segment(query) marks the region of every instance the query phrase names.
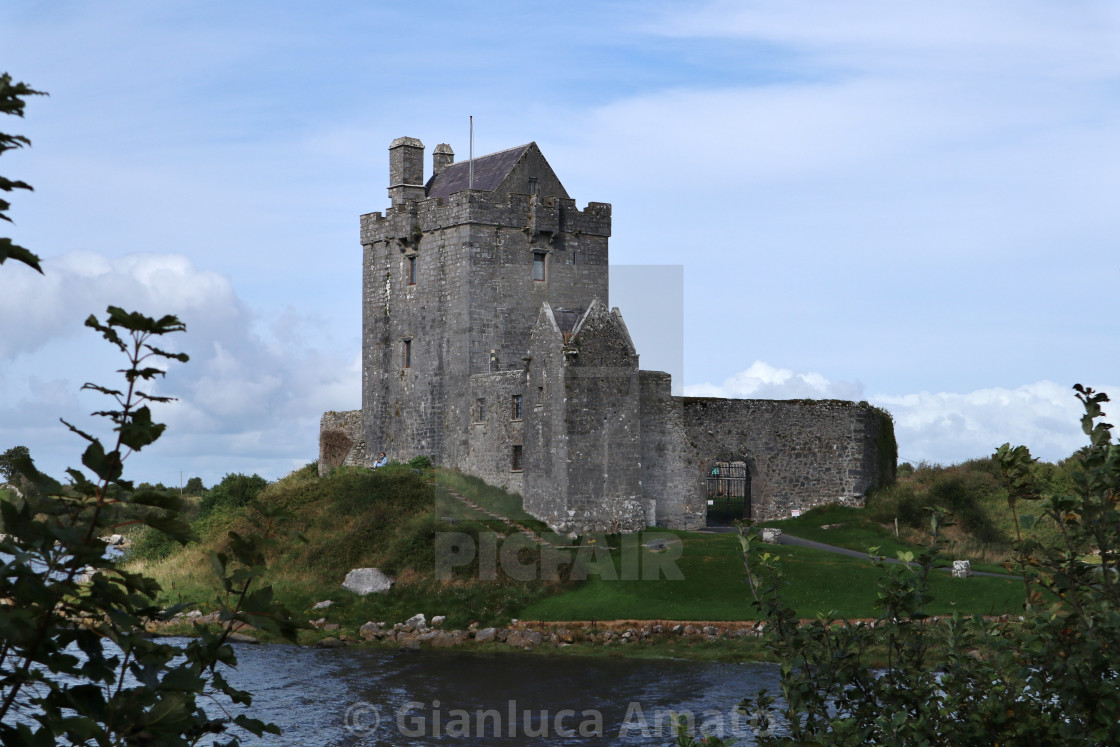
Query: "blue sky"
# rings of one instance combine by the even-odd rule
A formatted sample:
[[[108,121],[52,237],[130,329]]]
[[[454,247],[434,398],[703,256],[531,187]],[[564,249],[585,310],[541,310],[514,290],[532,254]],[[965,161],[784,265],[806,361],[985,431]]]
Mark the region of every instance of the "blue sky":
[[[475,117],[478,154],[536,140],[576,201],[614,204],[615,294],[648,368],[683,358],[684,393],[776,397],[838,397],[870,400],[894,413],[903,459],[952,462],[986,454],[1005,441],[1027,444],[1046,459],[1062,458],[1081,443],[1071,385],[1080,382],[1120,394],[1120,317],[1116,312],[1120,226],[1120,7],[1113,2],[1024,0],[921,3],[893,0],[725,2],[413,3],[15,2],[0,6],[3,69],[52,95],[30,102],[26,117],[0,126],[32,137],[34,148],[4,155],[1,173],[33,183],[36,192],[14,196],[10,236],[45,257],[46,278],[9,264],[0,269],[0,448],[23,443],[52,473],[77,462],[80,446],[56,418],[80,422],[100,404],[77,390],[85,380],[109,381],[114,365],[80,323],[110,303],[182,316],[190,331],[180,342],[193,361],[173,369],[158,390],[181,399],[163,410],[168,436],[129,463],[133,477],[172,484],[197,473],[209,484],[228,472],[258,472],[272,479],[315,458],[320,412],[359,407],[360,272],[357,215],[387,206],[387,145],[401,134],[451,146],[466,158],[468,114]],[[682,344],[662,363],[664,324],[621,266],[683,266]]]

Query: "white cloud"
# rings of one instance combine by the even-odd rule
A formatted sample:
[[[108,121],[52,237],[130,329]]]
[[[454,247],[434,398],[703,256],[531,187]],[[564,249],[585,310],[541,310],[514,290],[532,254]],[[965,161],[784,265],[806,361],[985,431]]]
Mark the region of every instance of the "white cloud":
[[[863,386],[858,382],[831,382],[817,372],[803,373],[774,367],[762,361],[755,361],[747,370],[737,373],[718,385],[707,383],[684,386],[685,396],[772,399],[859,399],[862,395]]]
[[[272,479],[317,456],[318,419],[324,410],[357,407],[360,394],[359,354],[338,355],[328,326],[289,307],[277,312],[275,320],[261,319],[240,300],[227,277],[195,267],[190,260],[180,255],[132,254],[112,259],[86,252],[45,260],[45,278],[32,273],[0,272],[0,328],[13,331],[0,341],[0,362],[4,363],[0,392],[0,445],[27,444],[41,467],[55,474],[76,463],[80,445],[57,421],[61,416],[81,427],[98,430],[87,415],[105,404],[89,393],[77,393],[83,381],[115,385],[121,358],[81,323],[92,312],[102,318],[109,303],[151,315],[176,314],[187,326],[187,333],[171,335],[155,344],[166,350],[188,352],[189,363],[169,362],[167,377],[148,384],[144,391],[179,398],[175,403],[155,406],[156,419],[169,425],[162,440],[130,461],[133,478],[173,484],[180,469],[211,484],[228,471],[259,472]],[[316,334],[302,334],[306,326]]]
[[[961,393],[945,392],[896,395],[879,394],[866,397],[870,402],[889,411],[894,418],[900,461],[924,461],[948,464],[990,455],[1001,443],[1026,444],[1035,456],[1050,461],[1065,458],[1086,443],[1079,420],[1083,411],[1071,387],[1049,381],[1040,381],[1011,389],[996,387]],[[685,395],[767,399],[833,398],[856,399],[861,397],[862,385],[858,383],[831,382],[819,373],[800,373],[756,361],[750,368],[729,378],[719,385],[705,384],[685,386]],[[1104,385],[1096,388],[1120,396],[1120,387]]]

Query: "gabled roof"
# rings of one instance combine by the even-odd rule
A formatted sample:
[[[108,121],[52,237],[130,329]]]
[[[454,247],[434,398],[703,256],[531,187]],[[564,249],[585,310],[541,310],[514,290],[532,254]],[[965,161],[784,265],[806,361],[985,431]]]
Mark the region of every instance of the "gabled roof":
[[[530,143],[479,157],[473,159],[473,190],[494,191],[502,182],[517,162],[534,143]],[[443,197],[470,188],[471,163],[469,159],[448,165],[440,174],[431,178],[426,185],[426,193],[428,197]]]

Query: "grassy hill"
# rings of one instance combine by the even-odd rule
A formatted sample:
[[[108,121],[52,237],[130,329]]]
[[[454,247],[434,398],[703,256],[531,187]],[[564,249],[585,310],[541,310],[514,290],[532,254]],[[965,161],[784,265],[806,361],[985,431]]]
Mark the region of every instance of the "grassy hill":
[[[293,612],[310,614],[312,604],[329,598],[335,602],[325,615],[347,630],[370,620],[401,621],[418,612],[447,616],[448,627],[505,624],[511,617],[527,620],[605,620],[614,619],[739,620],[755,618],[745,584],[735,536],[656,530],[661,545],[678,544],[680,579],[626,580],[628,563],[663,562],[658,548],[624,544],[620,537],[584,538],[568,548],[523,547],[512,556],[517,567],[540,568],[547,555],[593,559],[587,579],[572,578],[572,566],[562,563],[555,579],[513,578],[498,563],[494,579],[483,580],[478,559],[455,568],[447,581],[435,578],[437,533],[454,531],[478,544],[481,533],[498,533],[500,542],[520,530],[489,515],[511,516],[519,525],[543,534],[544,526],[522,512],[519,497],[457,473],[437,470],[421,473],[400,465],[374,471],[347,467],[320,479],[312,464],[276,482],[238,496],[236,490],[196,500],[190,519],[199,540],[181,548],[140,536],[129,563],[154,577],[163,586],[162,601],[208,608],[219,594],[210,569],[210,554],[229,548],[228,531],[247,533],[262,508],[285,510],[287,517],[266,528],[280,540],[268,552],[270,570],[264,580]],[[871,562],[785,545],[771,550],[784,560],[789,605],[805,618],[830,611],[845,617],[873,617],[879,571]],[[830,506],[785,523],[791,533],[862,550],[876,544],[886,556],[913,545],[869,518],[872,513]],[[988,614],[1017,613],[1021,600],[1021,585],[1014,581],[986,578],[954,580],[946,574],[934,580],[932,614],[961,612]],[[398,579],[390,592],[360,597],[339,588],[348,570],[359,567],[377,567]],[[472,499],[485,510],[475,510],[450,497],[448,487]],[[551,538],[556,545],[572,545],[568,538]]]

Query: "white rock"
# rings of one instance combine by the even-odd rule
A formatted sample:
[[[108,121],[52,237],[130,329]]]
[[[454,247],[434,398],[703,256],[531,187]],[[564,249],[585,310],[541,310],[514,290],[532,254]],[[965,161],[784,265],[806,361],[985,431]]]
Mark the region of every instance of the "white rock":
[[[333,605],[333,600],[324,600],[313,605],[311,609],[314,610],[326,609]]]
[[[342,585],[343,588],[363,596],[372,593],[382,593],[389,590],[395,579],[385,574],[378,568],[358,568],[350,571]]]
[[[427,627],[427,620],[424,613],[418,613],[405,621],[405,627],[414,630],[425,628]]]
[[[953,563],[952,576],[955,578],[968,578],[971,574],[970,561],[966,560],[955,560]]]
[[[782,529],[772,528],[763,528],[761,531],[761,539],[764,543],[773,544],[780,544],[780,540],[782,533]]]

